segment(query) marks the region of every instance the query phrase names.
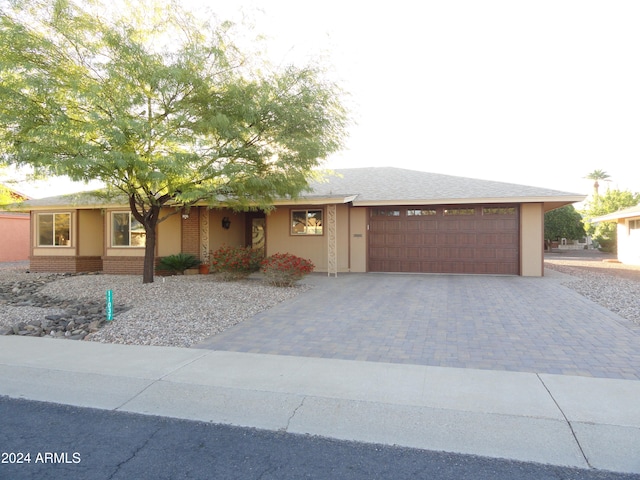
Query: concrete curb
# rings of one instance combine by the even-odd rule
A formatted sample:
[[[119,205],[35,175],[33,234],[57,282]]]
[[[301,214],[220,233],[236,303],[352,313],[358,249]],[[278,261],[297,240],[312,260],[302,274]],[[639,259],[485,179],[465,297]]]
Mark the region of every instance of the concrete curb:
[[[343,439],[575,467],[640,474],[640,381],[577,377],[557,375],[422,366],[148,346],[130,346],[8,336],[0,338],[0,395],[87,407],[164,416]]]

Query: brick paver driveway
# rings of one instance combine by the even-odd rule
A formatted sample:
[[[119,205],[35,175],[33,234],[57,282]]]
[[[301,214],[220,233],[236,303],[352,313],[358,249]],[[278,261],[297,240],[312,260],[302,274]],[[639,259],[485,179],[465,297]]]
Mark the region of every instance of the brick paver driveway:
[[[632,379],[640,379],[640,328],[560,284],[561,273],[547,270],[545,278],[526,278],[522,277],[389,274],[345,274],[333,279],[316,273],[304,281],[313,285],[312,289],[209,339],[198,347],[232,351],[415,364],[437,366],[488,369]]]

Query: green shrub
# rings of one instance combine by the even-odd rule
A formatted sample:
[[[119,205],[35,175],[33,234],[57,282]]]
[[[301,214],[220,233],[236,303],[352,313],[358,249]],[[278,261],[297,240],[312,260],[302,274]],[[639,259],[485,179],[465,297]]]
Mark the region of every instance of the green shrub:
[[[291,286],[306,275],[314,270],[315,266],[311,260],[301,258],[291,254],[285,253],[283,254],[277,253],[263,260],[261,267],[265,277],[265,281],[271,285],[280,286]]]
[[[245,278],[251,273],[256,272],[260,270],[260,263],[263,257],[263,250],[249,247],[241,247],[223,246],[211,254],[211,267],[214,272],[224,273],[223,278],[229,280]]]
[[[166,271],[176,274],[184,274],[184,271],[191,268],[196,267],[201,263],[194,255],[183,253],[178,253],[180,254],[171,255],[161,258],[158,263],[157,270]]]

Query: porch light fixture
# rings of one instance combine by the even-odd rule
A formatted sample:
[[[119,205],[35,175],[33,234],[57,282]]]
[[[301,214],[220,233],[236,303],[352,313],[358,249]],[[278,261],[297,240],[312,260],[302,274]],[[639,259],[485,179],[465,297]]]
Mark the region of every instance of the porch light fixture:
[[[185,212],[185,213],[182,214],[182,218],[183,220],[187,220],[189,218],[189,214]]]
[[[228,230],[230,228],[231,222],[229,218],[230,217],[223,217],[221,224],[223,229],[227,229]]]

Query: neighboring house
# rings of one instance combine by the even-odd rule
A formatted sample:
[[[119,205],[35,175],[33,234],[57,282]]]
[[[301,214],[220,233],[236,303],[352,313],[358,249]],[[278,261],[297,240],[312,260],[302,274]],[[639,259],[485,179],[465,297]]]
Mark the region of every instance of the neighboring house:
[[[198,205],[177,212],[158,225],[156,257],[185,252],[201,257],[223,245],[248,245],[265,248],[267,255],[285,252],[311,259],[319,272],[404,272],[498,274],[543,276],[543,250],[544,212],[582,200],[586,196],[539,188],[393,168],[355,168],[338,170],[324,181],[312,183],[310,192],[295,200],[279,200],[272,212],[237,212],[224,208],[211,209]],[[125,201],[107,203],[87,193],[27,201],[22,208],[31,212],[31,271],[103,271],[107,273],[142,273],[144,231],[131,215]]]
[[[30,252],[30,217],[28,213],[24,213],[0,210],[0,262],[11,262],[28,260]],[[27,196],[13,190],[9,189],[10,195],[16,202],[20,202],[29,198]]]
[[[640,265],[640,205],[626,208],[613,213],[594,218],[589,221],[592,223],[596,223],[608,221],[617,221],[617,256],[619,261],[626,264],[635,265]]]

